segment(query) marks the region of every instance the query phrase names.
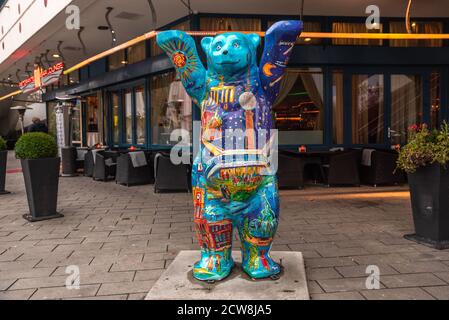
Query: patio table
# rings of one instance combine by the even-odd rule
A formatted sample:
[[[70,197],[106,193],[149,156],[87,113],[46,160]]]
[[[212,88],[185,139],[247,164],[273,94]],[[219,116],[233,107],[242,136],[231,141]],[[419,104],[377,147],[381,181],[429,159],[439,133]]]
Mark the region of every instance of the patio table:
[[[319,173],[323,182],[325,181],[325,174],[323,169],[323,165],[328,162],[329,155],[337,154],[342,151],[325,151],[327,150],[319,151],[314,151],[302,152],[290,150],[282,150],[281,152],[287,155],[299,158],[300,162],[300,168],[301,172],[304,172],[306,165],[315,165],[319,167]],[[317,175],[315,170],[314,175],[315,185],[317,182]]]

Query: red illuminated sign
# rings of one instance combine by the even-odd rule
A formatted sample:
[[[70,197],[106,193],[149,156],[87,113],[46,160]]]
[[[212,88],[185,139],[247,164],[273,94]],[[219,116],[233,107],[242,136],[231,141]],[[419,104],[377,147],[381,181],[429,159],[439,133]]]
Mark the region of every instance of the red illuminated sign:
[[[24,93],[28,93],[49,85],[53,83],[58,81],[63,72],[64,68],[64,64],[65,63],[61,62],[43,71],[40,67],[36,67],[34,71],[34,76],[24,80],[18,84]]]

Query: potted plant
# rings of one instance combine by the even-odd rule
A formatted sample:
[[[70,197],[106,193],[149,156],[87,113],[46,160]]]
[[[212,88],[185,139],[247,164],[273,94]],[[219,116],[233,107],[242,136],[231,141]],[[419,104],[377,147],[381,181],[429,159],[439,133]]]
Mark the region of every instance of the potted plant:
[[[7,146],[5,141],[0,135],[0,195],[8,194],[9,192],[5,190],[6,173],[7,157]]]
[[[449,157],[449,127],[447,123],[444,123],[440,130],[430,130],[425,124],[420,126],[414,125],[409,128],[409,136],[408,143],[400,150],[397,164],[399,168],[407,172],[408,176],[415,229],[415,234],[405,236],[407,239],[439,249],[449,248],[449,169],[448,165]]]
[[[45,220],[62,217],[57,211],[57,200],[59,179],[60,159],[57,155],[58,151],[54,137],[44,133],[26,133],[17,142],[15,148],[17,158],[21,159],[22,168],[30,212],[30,214],[26,214],[22,217],[32,222]]]

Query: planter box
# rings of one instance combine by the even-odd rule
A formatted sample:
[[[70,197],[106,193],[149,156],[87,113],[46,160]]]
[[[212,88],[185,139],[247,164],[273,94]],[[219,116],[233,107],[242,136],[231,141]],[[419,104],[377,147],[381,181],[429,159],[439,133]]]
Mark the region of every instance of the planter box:
[[[32,222],[45,220],[62,217],[64,216],[58,213],[57,212],[57,201],[59,178],[60,162],[60,158],[47,158],[34,160],[22,159],[21,161],[24,179],[28,201],[30,213],[23,216],[27,220]]]
[[[9,194],[5,189],[6,174],[7,156],[8,152],[6,151],[0,151],[0,195]]]
[[[437,164],[420,168],[414,173],[408,175],[410,188],[413,217],[415,228],[415,234],[411,235],[406,235],[405,238],[438,249],[442,249],[449,248],[449,166],[447,169]]]
[[[73,177],[77,176],[77,166],[76,161],[77,155],[77,151],[75,147],[65,147],[61,148],[62,170],[61,176],[64,177]]]

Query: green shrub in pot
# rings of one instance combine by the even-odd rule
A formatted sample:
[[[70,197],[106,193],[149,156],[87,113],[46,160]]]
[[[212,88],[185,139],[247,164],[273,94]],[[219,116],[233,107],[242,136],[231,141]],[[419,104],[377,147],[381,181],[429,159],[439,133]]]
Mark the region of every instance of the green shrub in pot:
[[[425,245],[438,249],[445,249],[449,248],[449,199],[447,195],[449,188],[449,127],[447,123],[444,123],[439,130],[430,130],[427,125],[414,125],[410,126],[408,143],[399,151],[399,155],[397,163],[397,167],[407,172],[409,185],[415,230],[415,234],[405,235],[406,238]]]
[[[38,132],[36,133],[28,133],[23,135],[17,142],[15,148],[16,153],[16,157],[20,159],[32,159],[53,158],[57,157],[58,151],[57,145],[54,137],[50,135],[45,133]]]
[[[58,155],[58,148],[54,137],[45,133],[27,133],[20,138],[17,142],[15,148],[17,158],[21,159],[21,162],[30,213],[23,216],[26,220],[33,222],[62,217],[57,211],[57,201],[59,180],[60,162]]]

